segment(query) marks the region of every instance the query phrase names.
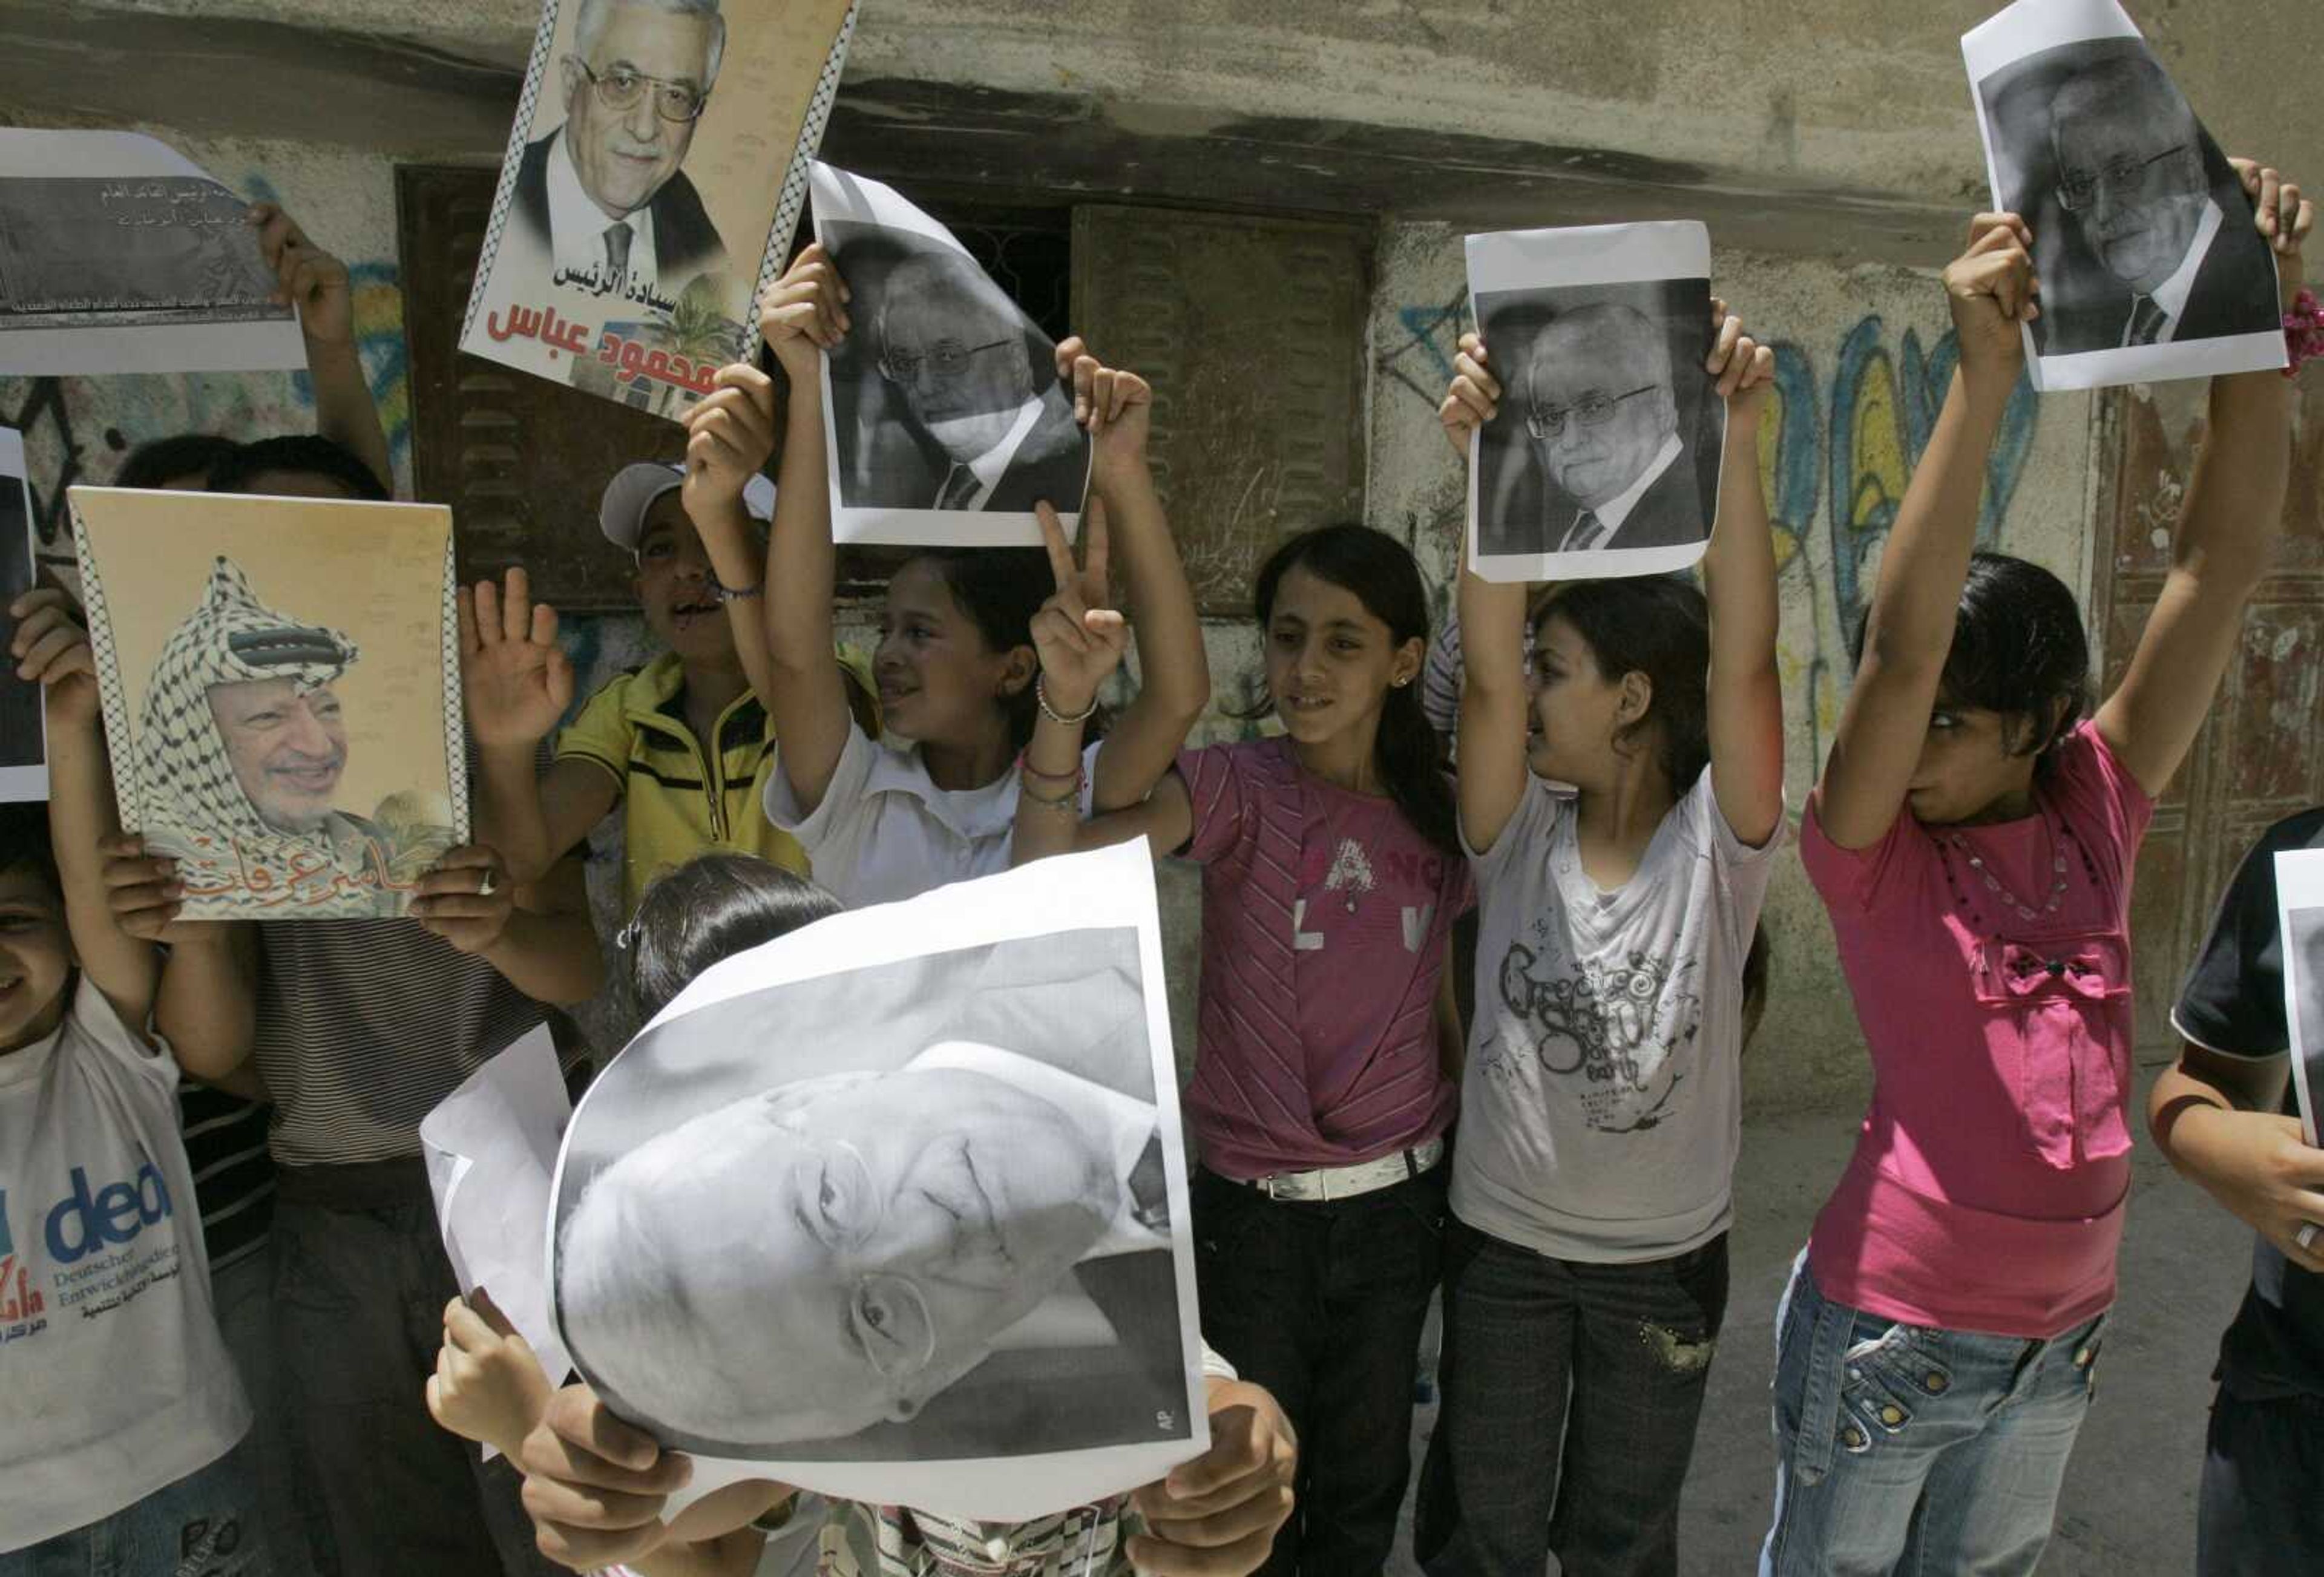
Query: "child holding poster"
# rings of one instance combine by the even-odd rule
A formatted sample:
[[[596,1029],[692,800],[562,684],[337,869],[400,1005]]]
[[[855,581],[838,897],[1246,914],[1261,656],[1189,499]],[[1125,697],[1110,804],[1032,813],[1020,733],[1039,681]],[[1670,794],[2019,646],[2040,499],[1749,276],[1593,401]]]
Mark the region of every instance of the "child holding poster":
[[[2105,1334],[2130,1174],[2133,1008],[2128,929],[2132,871],[2155,806],[2204,724],[2283,512],[2291,456],[2290,383],[2272,369],[2214,379],[2206,438],[2176,532],[2170,574],[2118,687],[2084,721],[2090,664],[2080,609],[2058,577],[2019,558],[1972,551],[1988,457],[2025,355],[2023,327],[2043,312],[2024,219],[1987,213],[1944,280],[1960,344],[1960,366],[1883,555],[1855,682],[1802,834],[1803,860],[1830,913],[1876,1072],[1876,1098],[1849,1167],[1819,1215],[1778,1316],[1776,1510],[1760,1569],[1775,1577],[1919,1569],[2030,1573],[2041,1558]],[[2273,171],[2236,165],[2289,290],[2314,211]]]

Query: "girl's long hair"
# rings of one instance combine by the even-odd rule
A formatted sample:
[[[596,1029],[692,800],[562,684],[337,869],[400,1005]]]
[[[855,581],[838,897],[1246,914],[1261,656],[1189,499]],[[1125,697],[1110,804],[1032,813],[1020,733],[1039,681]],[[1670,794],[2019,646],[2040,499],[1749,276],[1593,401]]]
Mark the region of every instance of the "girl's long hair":
[[[1288,539],[1272,553],[1259,570],[1254,587],[1254,614],[1264,636],[1283,576],[1296,567],[1354,595],[1370,613],[1388,626],[1393,643],[1429,640],[1428,600],[1419,569],[1409,550],[1392,536],[1359,523],[1338,523],[1314,529]],[[1437,738],[1422,712],[1416,681],[1386,690],[1376,746],[1376,762],[1382,779],[1405,817],[1429,842],[1454,858],[1462,857],[1453,791],[1440,764]]]
[[[1558,586],[1545,601],[1535,621],[1536,630],[1552,616],[1564,619],[1590,650],[1601,678],[1617,684],[1630,672],[1643,673],[1651,685],[1652,697],[1647,714],[1623,732],[1628,737],[1655,725],[1660,732],[1658,758],[1674,798],[1684,798],[1709,763],[1707,678],[1710,658],[1709,611],[1704,593],[1684,577],[1666,576],[1586,580]]]

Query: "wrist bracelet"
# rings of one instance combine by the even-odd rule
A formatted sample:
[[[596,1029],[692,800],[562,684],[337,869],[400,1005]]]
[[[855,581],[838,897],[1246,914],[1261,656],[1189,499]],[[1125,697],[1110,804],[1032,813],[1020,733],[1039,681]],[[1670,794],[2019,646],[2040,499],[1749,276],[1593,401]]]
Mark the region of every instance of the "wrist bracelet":
[[[1053,708],[1046,694],[1046,674],[1037,676],[1036,686],[1037,703],[1042,715],[1053,722],[1068,726],[1078,726],[1087,723],[1097,710],[1098,702],[1094,695],[1087,706],[1079,715],[1062,715]]]
[[[1017,762],[1020,772],[1027,777],[1052,781],[1070,781],[1078,782],[1082,775],[1082,770],[1078,762],[1073,770],[1063,772],[1051,772],[1031,764],[1028,751],[1020,751]]]
[[[1074,807],[1077,813],[1082,793],[1082,785],[1076,773],[1071,787],[1064,794],[1053,797],[1033,792],[1029,785],[1019,782],[1019,797],[1038,806],[1052,808]]]
[[[2282,323],[2286,334],[2288,360],[2283,375],[2295,378],[2305,361],[2324,358],[2324,306],[2312,290],[2300,290],[2290,310],[2283,315]]]
[[[718,580],[714,569],[708,576],[709,587],[715,599],[722,603],[758,598],[762,595],[765,584],[763,579],[746,587],[730,589]]]

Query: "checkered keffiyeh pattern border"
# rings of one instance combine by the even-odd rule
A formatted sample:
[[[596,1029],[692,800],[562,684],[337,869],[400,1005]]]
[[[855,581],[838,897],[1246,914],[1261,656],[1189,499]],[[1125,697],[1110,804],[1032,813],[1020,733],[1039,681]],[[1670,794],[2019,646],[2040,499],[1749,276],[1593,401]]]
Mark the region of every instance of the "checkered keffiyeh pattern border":
[[[473,329],[491,275],[514,194],[514,189],[555,38],[560,0],[545,0],[516,115],[513,119],[493,206],[484,235],[457,344],[465,341]],[[465,830],[465,813],[457,824]]]
[[[446,766],[456,843],[464,845],[472,841],[471,785],[467,772],[464,699],[456,602],[458,581],[453,534],[447,521],[445,539],[441,622],[441,638]]]
[[[131,719],[101,576],[80,505],[69,493],[68,501],[81,590],[83,615],[87,622],[97,676],[102,719],[106,739],[121,825],[124,832],[138,833],[145,825]]]
[[[807,199],[809,166],[817,153],[837,93],[860,10],[860,1],[850,5],[820,74],[781,186],[749,321],[744,329],[735,360],[754,362],[761,343],[755,309],[786,270],[791,240]]]

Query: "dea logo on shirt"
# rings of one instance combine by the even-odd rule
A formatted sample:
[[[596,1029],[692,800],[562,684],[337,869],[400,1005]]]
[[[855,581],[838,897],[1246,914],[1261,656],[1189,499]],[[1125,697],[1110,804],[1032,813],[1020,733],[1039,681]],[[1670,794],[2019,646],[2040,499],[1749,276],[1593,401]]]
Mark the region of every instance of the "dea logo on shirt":
[[[173,1209],[168,1188],[157,1167],[148,1158],[132,1177],[92,1189],[86,1168],[75,1166],[70,1174],[72,1190],[46,1213],[43,1236],[49,1254],[57,1266],[69,1265],[106,1248],[128,1243],[145,1229],[171,1217]],[[0,1193],[0,1257],[13,1252],[5,1221],[5,1195]]]

